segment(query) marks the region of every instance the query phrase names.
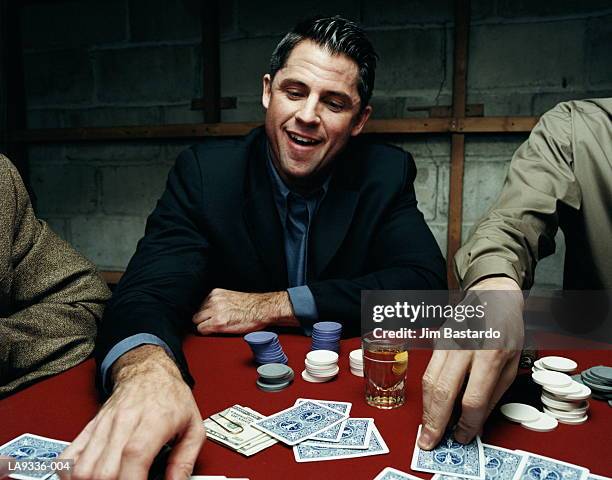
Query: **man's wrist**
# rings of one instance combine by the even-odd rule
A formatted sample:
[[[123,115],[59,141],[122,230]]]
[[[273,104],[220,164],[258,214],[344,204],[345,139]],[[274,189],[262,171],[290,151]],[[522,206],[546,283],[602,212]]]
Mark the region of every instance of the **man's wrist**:
[[[173,375],[180,379],[182,375],[175,363],[160,346],[146,344],[133,349],[127,352],[118,359],[113,365],[111,369],[111,379],[113,387],[133,377],[157,371],[162,371],[168,374]]]
[[[481,280],[469,287],[470,290],[521,290],[521,289],[517,282],[513,279],[507,276],[492,276]]]
[[[266,319],[270,325],[285,326],[299,326],[299,322],[294,313],[292,304],[287,291],[281,291],[277,292],[272,292],[268,294],[263,294],[269,298],[264,299],[264,303],[267,307],[268,310],[265,315]]]

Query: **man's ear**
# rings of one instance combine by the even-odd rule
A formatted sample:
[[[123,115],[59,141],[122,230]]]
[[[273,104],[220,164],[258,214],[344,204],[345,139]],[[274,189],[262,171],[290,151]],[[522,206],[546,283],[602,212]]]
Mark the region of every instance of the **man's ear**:
[[[263,107],[267,110],[269,105],[271,94],[271,88],[272,80],[270,74],[264,74],[262,82],[262,101]]]
[[[355,123],[351,130],[351,136],[356,136],[360,134],[362,130],[370,116],[372,112],[372,108],[369,104],[363,111],[359,113],[355,121]]]

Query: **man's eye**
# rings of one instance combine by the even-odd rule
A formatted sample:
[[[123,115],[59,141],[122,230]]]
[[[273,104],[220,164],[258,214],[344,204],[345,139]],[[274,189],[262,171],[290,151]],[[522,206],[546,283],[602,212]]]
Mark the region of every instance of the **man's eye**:
[[[288,90],[287,93],[287,95],[289,98],[296,99],[301,97],[301,92],[294,90]]]
[[[327,102],[328,107],[333,111],[341,111],[344,107],[344,105],[340,103],[332,101],[328,101],[330,102]]]

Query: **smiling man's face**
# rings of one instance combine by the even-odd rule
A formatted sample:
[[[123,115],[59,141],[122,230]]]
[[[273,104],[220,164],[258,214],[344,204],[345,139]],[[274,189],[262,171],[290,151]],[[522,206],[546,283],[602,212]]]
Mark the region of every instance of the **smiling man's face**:
[[[266,110],[265,128],[271,147],[274,163],[281,177],[289,187],[305,192],[318,185],[318,181],[334,159],[347,143],[350,137],[360,133],[371,112],[371,107],[367,106],[362,111],[358,89],[358,64],[344,54],[331,55],[328,51],[309,40],[304,40],[293,49],[284,67],[277,72],[272,81],[269,74],[264,76],[262,102]]]

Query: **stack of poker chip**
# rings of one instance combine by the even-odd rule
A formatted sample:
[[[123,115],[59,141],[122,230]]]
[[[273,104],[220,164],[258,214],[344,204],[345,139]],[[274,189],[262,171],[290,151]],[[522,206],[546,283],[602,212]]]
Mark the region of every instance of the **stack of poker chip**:
[[[257,370],[259,377],[256,383],[257,387],[263,391],[272,392],[283,390],[291,384],[294,378],[294,371],[288,366],[281,363],[270,363],[259,366]]]
[[[360,377],[364,377],[364,369],[363,352],[361,348],[359,348],[350,352],[349,356],[350,370],[352,374]]]
[[[548,356],[536,361],[532,369],[532,379],[543,387],[541,398],[544,412],[562,423],[572,425],[578,425],[587,421],[589,404],[587,400],[591,395],[591,388],[575,380],[567,374],[575,370],[578,366],[573,360],[556,356]]]
[[[259,364],[278,363],[286,364],[288,359],[282,349],[276,333],[265,331],[259,331],[250,333],[244,336],[244,340],[248,343],[253,352],[254,356],[255,362]]]
[[[342,332],[342,324],[335,322],[326,321],[313,324],[312,339],[312,346],[311,350],[329,350],[339,353],[339,343]]]
[[[599,365],[599,366],[592,367],[584,371],[579,375],[571,377],[578,382],[581,383],[592,390],[592,397],[596,399],[612,402],[612,367]]]
[[[305,369],[302,373],[302,378],[306,381],[313,383],[321,383],[326,382],[335,378],[339,371],[338,363],[338,355],[336,352],[328,350],[313,350],[306,355],[305,364]]]

